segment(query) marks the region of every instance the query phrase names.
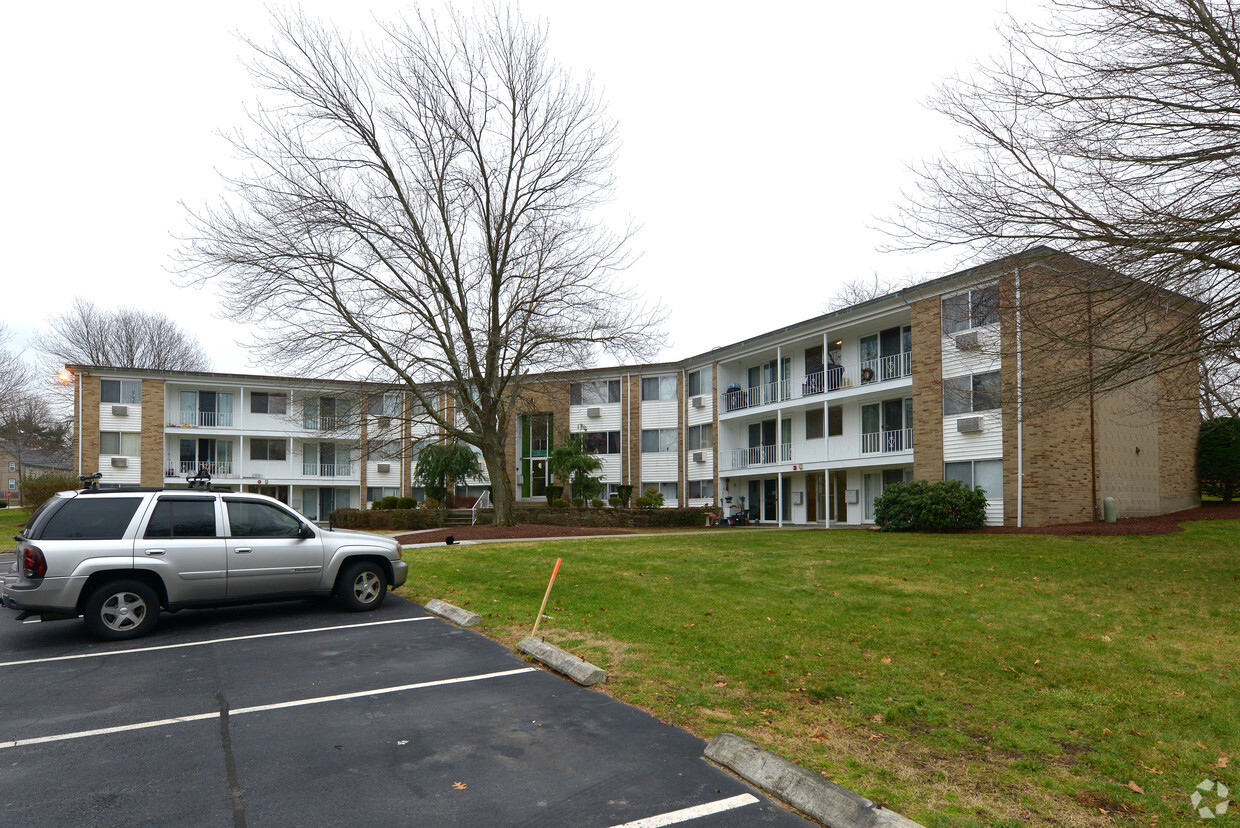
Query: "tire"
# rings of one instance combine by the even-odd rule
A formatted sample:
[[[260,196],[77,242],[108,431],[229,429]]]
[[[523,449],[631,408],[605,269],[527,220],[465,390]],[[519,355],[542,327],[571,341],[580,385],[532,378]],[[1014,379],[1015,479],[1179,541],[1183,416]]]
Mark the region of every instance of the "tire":
[[[342,571],[336,591],[337,597],[346,610],[356,612],[376,610],[382,603],[387,591],[387,576],[383,567],[372,561],[362,561],[346,565]]]
[[[95,589],[88,598],[84,607],[84,621],[90,633],[101,640],[122,640],[136,638],[151,632],[157,622],[160,610],[158,595],[149,585],[137,580],[121,579],[107,582]]]

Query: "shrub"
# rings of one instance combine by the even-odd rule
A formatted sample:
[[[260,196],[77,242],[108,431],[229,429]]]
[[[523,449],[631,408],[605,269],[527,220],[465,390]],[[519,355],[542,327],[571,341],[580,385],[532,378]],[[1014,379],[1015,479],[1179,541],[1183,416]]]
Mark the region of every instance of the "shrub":
[[[572,505],[576,507],[584,507],[585,503],[585,499],[582,497],[573,497],[571,501]]]
[[[1240,489],[1240,417],[1219,417],[1203,422],[1200,427],[1198,450],[1198,464],[1201,489],[1204,494],[1221,498],[1224,503],[1230,503]]]
[[[622,502],[621,498],[616,495],[612,495],[609,499],[609,505],[614,508],[618,508],[621,506]]]
[[[969,488],[957,480],[933,482],[919,481],[897,483],[886,487],[875,501],[875,520],[883,531],[915,531],[948,532],[978,528],[984,525],[986,500],[984,492],[979,488]]]
[[[654,509],[661,508],[664,504],[664,497],[657,487],[651,486],[646,489],[644,496],[637,498],[636,504],[638,508],[647,509]]]
[[[632,484],[618,484],[616,487],[616,496],[619,498],[621,506],[627,507],[631,501],[632,492],[634,487]]]
[[[32,510],[36,509],[51,497],[58,492],[80,488],[80,483],[75,476],[66,474],[49,474],[40,476],[23,477],[20,484],[20,488],[23,504]]]
[[[392,530],[412,530],[437,528],[443,525],[444,515],[443,510],[419,509],[371,510],[339,509],[331,512],[330,519],[332,527],[351,529]]]
[[[0,509],[5,508],[9,505],[7,500],[0,500]]]
[[[379,504],[379,508],[387,510],[398,508],[398,504],[399,498],[396,496],[384,496],[377,503]]]
[[[400,509],[413,509],[417,507],[417,502],[416,498],[410,497],[396,497],[392,499],[396,502],[391,508]]]
[[[592,508],[597,509],[601,509],[605,505],[603,501],[596,497],[591,500],[591,504]]]
[[[568,501],[561,497],[558,497],[551,501],[550,505],[555,508],[566,508],[570,505]]]
[[[544,493],[548,503],[549,504],[554,506],[557,499],[561,499],[564,489],[563,485],[548,484],[545,488]]]
[[[441,505],[441,501],[428,495],[421,503],[420,508],[425,509],[438,509]]]

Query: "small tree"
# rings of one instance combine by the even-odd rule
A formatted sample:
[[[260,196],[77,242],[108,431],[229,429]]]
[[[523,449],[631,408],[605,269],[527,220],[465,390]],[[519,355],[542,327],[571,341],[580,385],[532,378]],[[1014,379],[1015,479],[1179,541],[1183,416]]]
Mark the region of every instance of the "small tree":
[[[481,470],[477,454],[466,445],[459,443],[437,443],[426,446],[419,453],[414,476],[416,482],[424,486],[428,496],[443,502],[456,481],[481,475]]]
[[[591,475],[602,468],[602,463],[597,456],[586,451],[583,440],[580,436],[567,436],[550,451],[549,466],[558,479],[570,482],[572,497],[577,498],[589,498],[601,491],[601,483]]]
[[[636,503],[637,507],[643,509],[656,509],[661,508],[664,504],[664,496],[660,490],[654,486],[650,486],[646,490],[644,495],[637,498]]]
[[[1230,503],[1240,488],[1240,417],[1219,417],[1203,422],[1200,428],[1198,448],[1198,463],[1201,488],[1204,494],[1219,497],[1226,503]]]

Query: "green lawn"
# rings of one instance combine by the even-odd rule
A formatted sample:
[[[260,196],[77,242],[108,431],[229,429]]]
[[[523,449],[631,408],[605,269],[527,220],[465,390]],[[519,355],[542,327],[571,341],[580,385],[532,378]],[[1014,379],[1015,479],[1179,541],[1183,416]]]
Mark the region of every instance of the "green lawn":
[[[678,536],[420,549],[406,553],[412,572],[403,593],[421,602],[437,597],[481,613],[483,632],[511,645],[528,634],[556,557],[565,558],[539,635],[609,670],[607,692],[707,738],[724,731],[740,734],[930,826],[1022,825],[1167,825],[1194,817],[1188,799],[1198,781],[1214,777],[1240,789],[1229,755],[1240,747],[1240,628],[1236,622],[1240,522],[1193,522],[1183,534],[1151,537],[1070,538],[1003,535],[888,535],[859,531],[803,532],[744,531]]]
[[[25,522],[29,515],[29,510],[10,506],[0,510],[0,548],[5,548],[13,546],[8,541]]]

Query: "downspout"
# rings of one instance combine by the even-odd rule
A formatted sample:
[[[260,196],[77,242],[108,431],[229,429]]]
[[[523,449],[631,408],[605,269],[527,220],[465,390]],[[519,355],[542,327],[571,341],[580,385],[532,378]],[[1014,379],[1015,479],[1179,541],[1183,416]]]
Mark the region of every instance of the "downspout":
[[[78,389],[77,398],[78,405],[77,418],[77,425],[78,431],[77,438],[79,450],[78,453],[78,476],[82,475],[83,452],[84,436],[82,432],[83,400],[84,388],[82,378],[83,371],[79,370],[77,374]]]
[[[626,448],[626,459],[627,481],[629,485],[633,485],[632,474],[631,398],[631,376],[627,371],[624,375],[624,382],[622,386],[622,394],[624,395],[625,415],[624,444]]]
[[[1098,507],[1098,498],[1095,420],[1094,370],[1092,304],[1092,294],[1087,294],[1087,349],[1089,394],[1091,473],[1091,514],[1094,521],[1099,520]]]
[[[1015,273],[1015,328],[1016,348],[1017,456],[1017,528],[1023,527],[1023,364],[1020,269],[1017,265]]]

